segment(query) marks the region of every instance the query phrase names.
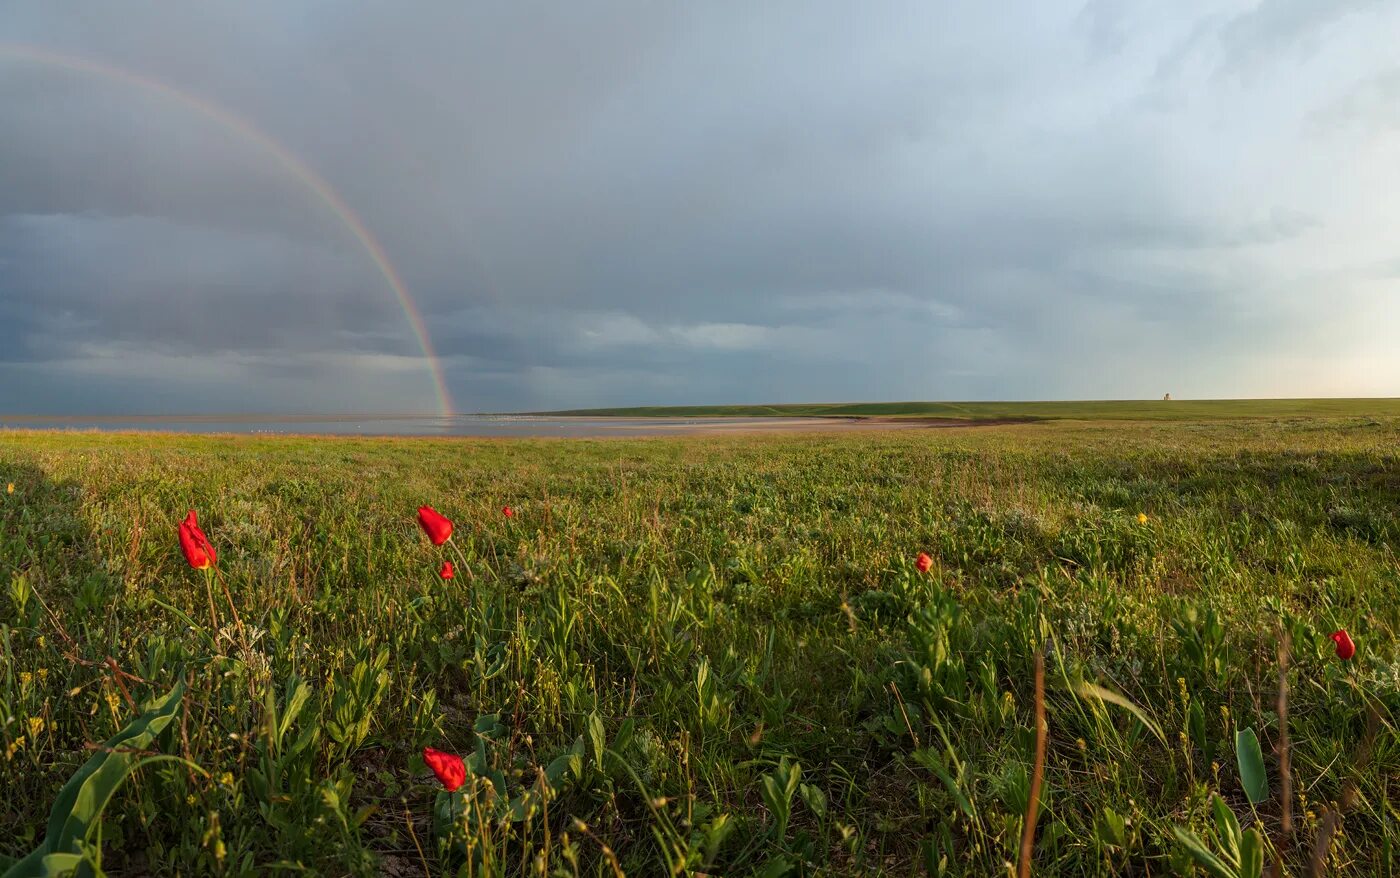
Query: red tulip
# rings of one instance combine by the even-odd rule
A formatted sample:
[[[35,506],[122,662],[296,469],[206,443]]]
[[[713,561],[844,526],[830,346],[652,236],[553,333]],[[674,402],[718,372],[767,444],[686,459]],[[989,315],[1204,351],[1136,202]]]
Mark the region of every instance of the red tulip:
[[[515,513],[510,506],[506,506],[502,508],[502,513],[504,517],[509,518],[513,517]]]
[[[440,546],[450,538],[453,531],[453,523],[431,507],[425,505],[418,508],[418,521],[424,532],[429,538],[433,545]]]
[[[1330,635],[1330,639],[1336,644],[1335,650],[1338,657],[1343,660],[1350,660],[1355,654],[1356,649],[1354,643],[1345,629],[1340,629]]]
[[[195,569],[208,569],[217,560],[214,548],[198,525],[196,511],[190,510],[186,518],[179,524],[178,531],[179,543],[185,558],[190,566]]]
[[[933,559],[926,553],[920,552],[916,559],[915,565],[917,570],[921,573],[926,573],[933,567]]]
[[[444,561],[440,569],[439,574],[442,579],[447,580],[453,579],[455,575],[454,567],[450,561]]]
[[[466,769],[463,759],[458,756],[431,748],[426,746],[423,751],[423,760],[433,772],[448,792],[453,792],[463,785],[466,778]]]

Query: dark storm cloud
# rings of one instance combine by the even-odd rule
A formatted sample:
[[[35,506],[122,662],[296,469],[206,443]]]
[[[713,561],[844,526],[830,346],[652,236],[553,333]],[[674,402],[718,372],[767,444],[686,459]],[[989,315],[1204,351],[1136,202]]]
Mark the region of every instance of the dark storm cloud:
[[[7,266],[4,305],[30,328],[17,350],[62,360],[89,342],[153,344],[167,352],[193,356],[230,352],[346,350],[346,327],[398,319],[379,291],[366,288],[360,277],[346,269],[344,253],[319,251],[283,237],[244,232],[239,234],[144,216],[97,216],[85,214],[23,215],[0,218],[0,257]]]
[[[1390,253],[1375,227],[1389,215],[1369,197],[1396,174],[1372,145],[1394,128],[1372,122],[1389,91],[1388,40],[1400,20],[1390,7],[1274,0],[1225,6],[1099,0],[1034,7],[1017,17],[926,3],[873,9],[831,4],[590,4],[586,10],[514,4],[406,8],[384,4],[87,7],[79,14],[38,2],[7,9],[6,39],[130,69],[252,122],[332,184],[382,243],[414,294],[462,409],[501,409],[617,403],[763,400],[1306,393],[1347,383],[1346,365],[1308,385],[1317,365],[1293,354],[1316,340],[1345,338],[1345,322],[1373,309]],[[0,53],[0,407],[91,406],[99,383],[109,408],[128,400],[189,407],[428,408],[434,398],[417,343],[389,288],[343,221],[259,141],[160,91]],[[1390,365],[1348,392],[1373,392],[1400,373]]]

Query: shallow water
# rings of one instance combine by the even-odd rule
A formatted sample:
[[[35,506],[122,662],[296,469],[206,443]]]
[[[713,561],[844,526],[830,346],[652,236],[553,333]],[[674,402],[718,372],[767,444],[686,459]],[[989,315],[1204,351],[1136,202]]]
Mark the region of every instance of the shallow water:
[[[774,429],[794,424],[793,419],[773,418],[603,418],[508,415],[462,415],[446,417],[365,416],[361,417],[334,416],[256,417],[221,419],[213,417],[113,417],[91,418],[63,417],[0,417],[0,429],[147,431],[193,433],[296,434],[414,436],[513,437],[590,437],[662,435],[719,430]],[[819,426],[825,419],[808,419],[795,426]]]

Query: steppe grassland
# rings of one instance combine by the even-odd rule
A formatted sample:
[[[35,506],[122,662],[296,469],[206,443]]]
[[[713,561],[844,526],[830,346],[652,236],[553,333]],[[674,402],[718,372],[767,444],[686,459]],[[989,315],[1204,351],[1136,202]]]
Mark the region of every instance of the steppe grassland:
[[[181,678],[189,683],[179,728],[159,741],[209,773],[158,763],[133,774],[106,811],[101,835],[110,872],[258,874],[281,862],[328,873],[420,874],[463,862],[477,874],[656,874],[671,871],[1001,874],[1016,859],[1032,769],[1034,656],[1045,653],[1049,742],[1034,858],[1036,875],[1188,871],[1177,827],[1213,842],[1213,794],[1279,846],[1301,874],[1326,806],[1357,785],[1328,856],[1346,874],[1380,874],[1400,842],[1397,635],[1400,624],[1400,420],[1364,417],[1167,423],[1063,423],[875,434],[586,441],[457,441],[0,433],[0,538],[0,750],[0,854],[18,856],[36,846],[58,789],[98,745]],[[481,756],[510,800],[538,783],[536,768],[577,752],[543,809],[520,820],[483,810],[469,826],[471,857],[439,856],[431,823],[437,786],[418,755],[423,745]],[[218,590],[213,622],[204,578],[183,564],[174,529],[189,507],[198,509],[244,631]],[[1276,744],[1279,645],[1288,634],[1294,835],[1283,839]],[[446,583],[413,515],[426,502],[455,519],[466,568]],[[1252,808],[1236,775],[1235,732],[1256,730],[1270,771],[1270,799]],[[1346,627],[1359,646],[1351,663],[1337,660],[1327,634]],[[1120,694],[1139,712],[1086,695],[1086,681]],[[936,561],[928,575],[912,565],[921,550]]]

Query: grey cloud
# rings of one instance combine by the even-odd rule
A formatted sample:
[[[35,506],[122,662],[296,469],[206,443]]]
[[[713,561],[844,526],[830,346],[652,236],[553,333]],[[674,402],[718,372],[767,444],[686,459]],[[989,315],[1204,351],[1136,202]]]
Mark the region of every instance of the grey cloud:
[[[1309,114],[1305,123],[1310,134],[1322,136],[1338,133],[1359,134],[1365,137],[1383,136],[1400,128],[1400,66],[1375,75],[1367,76],[1352,85],[1333,101],[1317,108]]]
[[[63,358],[85,340],[134,343],[155,350],[190,353],[286,350],[345,350],[347,338],[368,339],[370,349],[384,349],[384,341],[375,342],[373,333],[346,328],[400,319],[378,290],[366,285],[358,254],[316,249],[282,237],[251,233],[234,234],[156,218],[60,214],[43,216],[13,215],[0,221],[0,251],[14,268],[6,273],[5,309],[22,313],[49,357]]]
[[[1347,162],[1360,138],[1381,137],[1387,53],[1366,35],[1396,23],[1394,11],[1368,4],[1091,2],[1038,5],[1016,17],[951,5],[902,4],[875,11],[824,4],[594,4],[583,10],[500,4],[421,10],[381,4],[91,7],[80,16],[45,3],[22,3],[9,13],[7,38],[133,70],[248,120],[330,183],[380,243],[412,291],[461,408],[494,410],[620,403],[865,398],[1149,395],[1170,377],[1176,394],[1236,394],[1268,388],[1270,359],[1349,318],[1320,307],[1332,293],[1317,267],[1375,266],[1388,254],[1357,221],[1353,189],[1315,185],[1319,161]],[[391,289],[340,218],[266,147],[157,90],[9,57],[0,55],[0,379],[11,409],[58,397],[77,410],[92,403],[84,383],[121,373],[112,397],[171,405],[276,407],[427,408],[433,399],[425,361]],[[1354,132],[1350,144],[1296,137],[1309,113]],[[220,369],[170,379],[162,367],[203,356]]]
[[[1336,0],[1324,4],[1305,0],[1262,0],[1258,4],[1228,21],[1220,30],[1220,39],[1228,68],[1239,69],[1254,64],[1266,57],[1291,57],[1316,51],[1328,27],[1349,16],[1382,6],[1385,0]]]

